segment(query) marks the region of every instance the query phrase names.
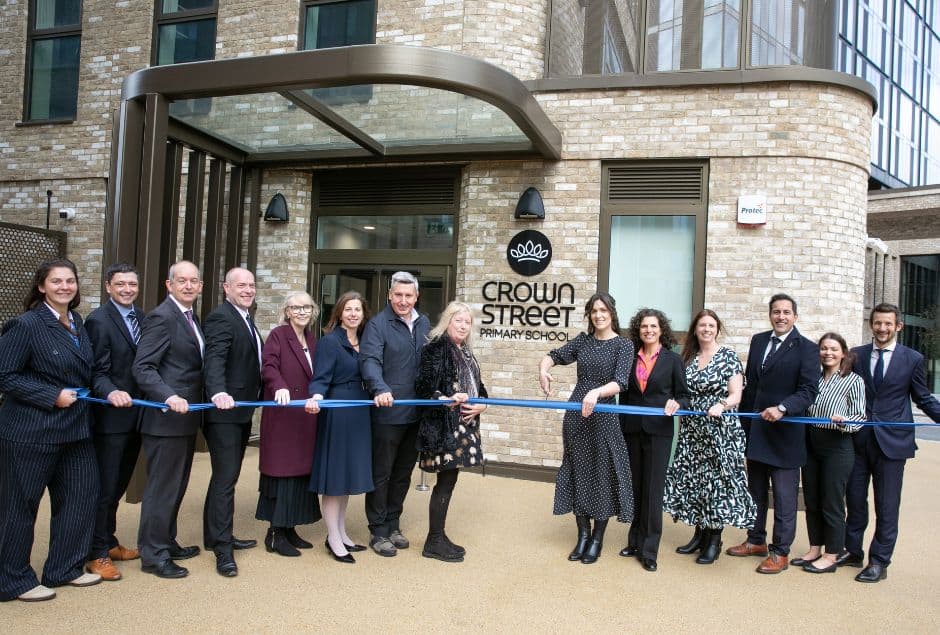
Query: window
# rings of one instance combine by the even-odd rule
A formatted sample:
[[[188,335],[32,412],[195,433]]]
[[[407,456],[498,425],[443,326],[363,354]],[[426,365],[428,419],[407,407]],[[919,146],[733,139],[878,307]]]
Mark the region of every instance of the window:
[[[156,0],[153,57],[153,65],[161,65],[214,59],[216,38],[217,0]]]
[[[27,61],[24,117],[25,121],[72,121],[76,117],[79,71],[79,62],[81,35],[81,0],[31,0],[28,27]]]
[[[738,48],[740,24],[740,4],[738,0],[705,0],[701,5],[673,0],[653,0],[648,4],[647,25],[647,72],[654,72],[684,70],[702,70],[738,67]]]
[[[922,353],[926,359],[928,378],[928,386],[932,392],[940,392],[940,255],[901,256],[900,287],[900,299],[899,306],[905,326],[899,335],[902,343]]]
[[[375,40],[375,21],[376,17],[375,0],[304,0],[301,6],[301,31],[299,41],[301,50],[310,50],[366,44],[372,44]],[[316,90],[315,97],[319,100],[331,105],[347,103],[366,103],[372,98],[372,86],[359,85]]]

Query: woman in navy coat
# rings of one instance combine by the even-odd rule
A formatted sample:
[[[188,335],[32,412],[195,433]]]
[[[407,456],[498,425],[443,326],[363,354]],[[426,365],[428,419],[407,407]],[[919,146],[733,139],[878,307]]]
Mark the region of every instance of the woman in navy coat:
[[[643,308],[630,321],[629,336],[634,344],[636,355],[627,391],[620,396],[620,403],[630,405],[662,409],[663,415],[621,415],[621,425],[629,452],[634,494],[635,515],[628,536],[627,547],[620,552],[622,556],[637,556],[646,571],[655,571],[662,531],[663,498],[666,475],[674,432],[673,414],[680,408],[688,408],[690,398],[681,357],[669,348],[677,342],[668,319],[660,310]]]
[[[31,289],[24,303],[27,312],[5,323],[0,341],[0,391],[6,396],[0,408],[0,590],[0,600],[42,601],[56,597],[51,587],[64,585],[87,586],[100,582],[100,575],[82,572],[92,535],[99,484],[88,403],[77,399],[77,389],[91,386],[93,352],[80,316],[74,310],[80,302],[77,271],[72,261],[61,259],[44,262],[35,273]],[[39,503],[48,487],[51,506],[51,525],[49,550],[40,583],[29,561]]]
[[[347,535],[345,521],[349,495],[365,493],[374,490],[372,473],[371,421],[369,407],[330,409],[321,417],[309,489],[322,495],[321,508],[328,533],[326,548],[338,562],[355,563],[351,552],[366,550],[364,546],[357,544]],[[368,307],[363,297],[354,290],[340,296],[333,308],[326,330],[327,334],[320,340],[313,381],[310,386],[311,402],[322,399],[369,400],[359,369],[359,340],[365,324],[369,317]]]

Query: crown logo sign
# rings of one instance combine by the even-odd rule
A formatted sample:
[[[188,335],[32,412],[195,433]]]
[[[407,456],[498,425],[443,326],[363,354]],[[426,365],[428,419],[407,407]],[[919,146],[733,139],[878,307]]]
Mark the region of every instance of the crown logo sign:
[[[527,261],[538,262],[549,255],[549,251],[539,244],[529,240],[524,243],[520,243],[517,247],[510,249],[510,255],[518,261],[523,262]]]

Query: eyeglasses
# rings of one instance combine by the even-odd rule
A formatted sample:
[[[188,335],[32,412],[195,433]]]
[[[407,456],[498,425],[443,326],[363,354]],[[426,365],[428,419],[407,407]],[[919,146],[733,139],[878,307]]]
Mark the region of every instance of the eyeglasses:
[[[310,313],[314,310],[312,305],[291,305],[286,308],[293,313]]]

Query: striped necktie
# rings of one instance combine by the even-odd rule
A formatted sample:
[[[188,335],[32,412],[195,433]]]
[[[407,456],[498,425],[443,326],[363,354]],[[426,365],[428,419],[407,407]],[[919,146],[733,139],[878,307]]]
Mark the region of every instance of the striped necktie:
[[[131,310],[127,316],[127,320],[130,326],[132,337],[135,344],[138,344],[141,336],[141,331],[138,319],[134,310]]]

